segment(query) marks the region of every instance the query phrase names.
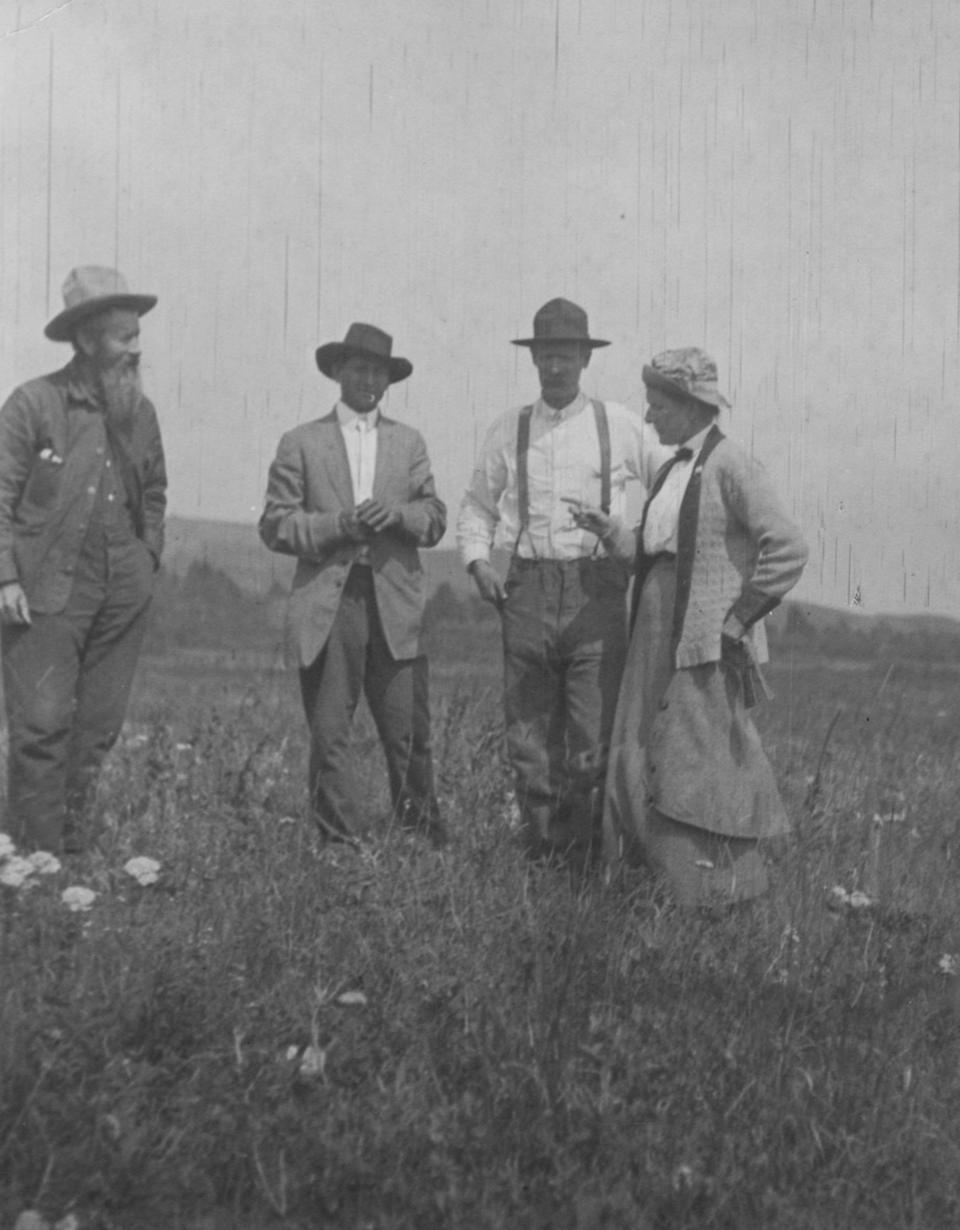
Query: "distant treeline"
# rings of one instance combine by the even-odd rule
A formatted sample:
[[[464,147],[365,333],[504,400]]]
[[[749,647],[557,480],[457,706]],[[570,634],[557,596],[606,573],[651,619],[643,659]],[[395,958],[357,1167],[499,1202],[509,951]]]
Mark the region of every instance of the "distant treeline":
[[[279,586],[265,598],[257,597],[241,587],[224,572],[210,564],[198,560],[193,562],[182,575],[162,570],[158,577],[146,650],[160,653],[184,647],[212,649],[265,651],[272,649],[279,638],[285,593]]]
[[[205,562],[194,561],[183,574],[160,573],[148,649],[159,652],[186,646],[208,649],[273,650],[281,639],[286,589],[277,583],[264,598],[251,594],[220,569]],[[960,662],[960,622],[906,617],[872,617],[818,608],[816,618],[810,618],[799,604],[787,603],[768,620],[768,636],[777,655],[787,651],[830,658],[878,662],[905,660],[928,662]],[[498,619],[494,610],[474,595],[460,596],[449,582],[443,581],[428,600],[425,620],[428,648],[442,648],[445,654],[482,646],[486,654]],[[463,637],[468,628],[480,635]]]
[[[940,619],[930,620],[919,617],[882,617],[840,612],[826,614],[823,608],[819,608],[817,620],[808,618],[801,606],[788,602],[768,622],[768,633],[771,645],[779,652],[786,648],[827,658],[882,662],[913,660],[919,662],[960,662],[960,623]]]

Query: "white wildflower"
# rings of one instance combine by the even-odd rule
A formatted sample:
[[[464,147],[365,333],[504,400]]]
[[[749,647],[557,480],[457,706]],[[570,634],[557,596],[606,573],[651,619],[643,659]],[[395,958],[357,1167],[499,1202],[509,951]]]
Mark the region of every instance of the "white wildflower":
[[[13,1227],[13,1230],[49,1230],[49,1225],[43,1217],[37,1212],[33,1210],[25,1210],[18,1217]]]
[[[81,1225],[78,1217],[74,1213],[70,1213],[56,1223],[53,1230],[81,1230]]]
[[[704,870],[715,870],[715,865],[711,860],[705,859],[697,859],[694,866]]]
[[[28,859],[15,855],[6,859],[0,867],[0,883],[9,887],[18,888],[22,886],[34,872],[35,868]]]
[[[70,886],[64,890],[61,896],[62,903],[72,912],[86,912],[90,910],[97,895],[93,890],[82,886]]]
[[[680,1164],[674,1171],[672,1177],[672,1184],[674,1191],[679,1192],[685,1190],[689,1190],[694,1184],[694,1172],[692,1167],[687,1164]]]
[[[940,958],[938,964],[938,970],[943,974],[947,976],[956,976],[960,971],[960,960],[955,954],[945,953]]]
[[[830,891],[830,896],[827,904],[829,908],[836,910],[845,908],[853,910],[860,910],[873,907],[876,903],[867,894],[860,890],[847,891],[841,885],[836,885]]]
[[[311,1079],[324,1076],[326,1060],[326,1052],[317,1046],[309,1045],[304,1050],[299,1067],[299,1072],[302,1077]]]
[[[359,990],[350,990],[343,993],[336,997],[336,1002],[341,1005],[348,1006],[366,1006],[368,1001],[364,993]]]
[[[290,1044],[285,1053],[285,1060],[289,1062],[297,1058],[299,1054],[299,1048],[295,1045]]]
[[[161,868],[161,864],[152,858],[142,856],[132,858],[125,864],[123,870],[132,877],[142,886],[147,886],[157,882]]]
[[[15,853],[15,846],[10,836],[6,833],[0,832],[0,859],[8,858]]]
[[[38,850],[29,855],[27,860],[35,872],[42,875],[55,874],[61,870],[61,863],[52,853],[42,850]]]
[[[901,824],[906,820],[907,812],[905,808],[892,809],[883,815],[878,812],[874,813],[872,822],[874,826],[879,828],[887,824]]]

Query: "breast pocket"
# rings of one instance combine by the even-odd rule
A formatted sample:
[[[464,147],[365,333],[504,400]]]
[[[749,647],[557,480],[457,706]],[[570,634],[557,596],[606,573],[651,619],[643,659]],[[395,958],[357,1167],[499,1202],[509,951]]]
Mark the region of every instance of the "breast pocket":
[[[64,467],[63,461],[55,455],[51,457],[36,455],[17,510],[23,520],[30,521],[30,511],[49,512],[59,504],[62,487]]]

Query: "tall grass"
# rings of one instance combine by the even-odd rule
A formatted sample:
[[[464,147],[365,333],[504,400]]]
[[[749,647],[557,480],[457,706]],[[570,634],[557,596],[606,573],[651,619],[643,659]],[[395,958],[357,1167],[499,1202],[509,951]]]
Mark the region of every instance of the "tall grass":
[[[820,1228],[948,1227],[959,1220],[960,982],[939,963],[960,950],[953,880],[958,818],[955,679],[940,675],[785,662],[774,674],[781,700],[761,717],[797,832],[774,862],[774,892],[752,909],[696,915],[674,909],[640,872],[607,887],[522,862],[501,741],[496,663],[469,671],[441,662],[435,674],[435,726],[442,801],[454,838],[442,853],[401,832],[383,833],[364,851],[320,845],[300,817],[305,746],[291,680],[229,663],[184,670],[184,660],[146,665],[130,725],[109,764],[100,790],[101,848],[27,891],[4,889],[0,1013],[0,1226],[33,1207],[52,1222],[73,1210],[87,1228],[431,1227]],[[385,796],[376,738],[364,720],[354,739],[371,816],[382,812]],[[83,883],[99,893],[90,913],[70,914],[59,899],[66,883]],[[122,868],[135,853],[161,861],[160,883],[142,888]],[[848,904],[858,889],[871,905]]]

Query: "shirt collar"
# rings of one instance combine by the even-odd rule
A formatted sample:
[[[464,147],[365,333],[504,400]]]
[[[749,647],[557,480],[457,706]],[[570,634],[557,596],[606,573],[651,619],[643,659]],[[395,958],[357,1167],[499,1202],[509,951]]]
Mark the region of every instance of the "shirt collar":
[[[563,407],[555,408],[546,403],[541,396],[535,405],[536,413],[553,421],[570,417],[582,410],[587,402],[587,398],[581,390],[572,401]]]
[[[715,424],[711,423],[700,432],[684,441],[680,447],[689,449],[693,455],[691,460],[696,459],[704,444],[707,436]]]
[[[354,428],[361,431],[369,430],[378,426],[380,418],[380,407],[376,408],[365,415],[361,415],[341,401],[337,402],[335,410],[339,424],[343,428]]]

